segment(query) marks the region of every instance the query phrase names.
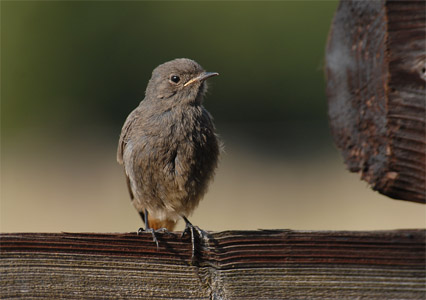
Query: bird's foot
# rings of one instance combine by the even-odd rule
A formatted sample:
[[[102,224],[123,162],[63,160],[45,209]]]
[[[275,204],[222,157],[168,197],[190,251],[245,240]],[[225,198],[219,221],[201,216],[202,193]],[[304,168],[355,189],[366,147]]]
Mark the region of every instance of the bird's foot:
[[[204,231],[197,226],[192,225],[192,224],[187,218],[183,216],[183,218],[186,224],[181,236],[182,237],[186,234],[190,234],[192,247],[191,260],[192,265],[195,265],[196,261],[196,247],[197,241],[203,241],[208,237],[208,233]],[[197,240],[196,238],[196,234],[198,238]]]
[[[157,231],[153,230],[155,229],[149,228],[145,229],[141,228],[140,229],[139,227],[137,235],[138,234],[139,235],[143,233],[151,233],[153,238],[153,240],[156,244],[158,250],[159,247],[159,243],[158,240],[156,236],[156,234]]]
[[[163,233],[171,234],[169,233],[171,233],[168,229],[163,227],[164,228],[160,228],[156,230],[156,232]]]

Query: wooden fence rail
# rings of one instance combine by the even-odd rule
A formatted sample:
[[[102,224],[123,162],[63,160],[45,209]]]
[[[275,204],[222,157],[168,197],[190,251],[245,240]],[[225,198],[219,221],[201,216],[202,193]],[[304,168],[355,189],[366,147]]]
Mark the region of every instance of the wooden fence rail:
[[[196,265],[191,264],[191,243],[189,237],[165,233],[159,234],[160,245],[158,250],[150,234],[139,235],[135,233],[115,234],[77,233],[9,233],[0,235],[1,299],[44,298],[49,299],[277,299],[425,299],[425,230],[408,230],[358,232],[350,231],[303,231],[281,230],[237,231],[214,232],[197,242]]]
[[[375,1],[341,0],[331,26],[326,53],[326,63],[328,110],[331,132],[337,146],[341,151],[348,169],[352,172],[359,172],[362,179],[368,182],[372,188],[392,198],[422,203],[426,203],[426,101],[426,57],[425,53],[426,33],[426,1],[403,1],[383,0]]]

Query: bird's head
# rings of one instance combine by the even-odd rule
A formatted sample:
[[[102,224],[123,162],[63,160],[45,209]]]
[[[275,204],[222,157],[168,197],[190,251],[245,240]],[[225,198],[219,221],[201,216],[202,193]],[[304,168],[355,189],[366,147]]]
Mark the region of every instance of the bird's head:
[[[206,72],[199,64],[192,60],[184,58],[180,58],[162,64],[155,68],[147,87],[145,100],[156,102],[160,102],[169,106],[184,104],[197,105],[201,104],[203,96],[207,88],[206,79],[220,74],[213,72]]]

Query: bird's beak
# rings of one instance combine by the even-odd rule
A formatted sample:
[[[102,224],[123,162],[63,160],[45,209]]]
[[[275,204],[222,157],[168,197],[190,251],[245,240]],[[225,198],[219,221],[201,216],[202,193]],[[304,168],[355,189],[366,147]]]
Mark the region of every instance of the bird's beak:
[[[184,85],[184,87],[189,85],[195,82],[200,82],[206,80],[208,78],[219,75],[219,73],[215,72],[204,72],[202,73],[196,77],[191,79],[187,82]]]

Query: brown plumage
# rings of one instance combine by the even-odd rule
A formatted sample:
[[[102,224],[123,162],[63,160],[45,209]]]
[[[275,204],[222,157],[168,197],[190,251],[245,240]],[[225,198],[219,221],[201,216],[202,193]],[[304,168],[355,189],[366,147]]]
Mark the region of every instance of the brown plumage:
[[[172,231],[180,217],[185,219],[196,208],[206,191],[218,162],[219,147],[212,118],[202,104],[203,97],[207,87],[205,79],[219,74],[206,72],[199,64],[192,60],[182,58],[167,62],[154,69],[146,90],[144,99],[135,110],[130,113],[123,126],[118,146],[117,159],[124,167],[132,203],[139,212],[142,217],[152,229],[165,228]]]

